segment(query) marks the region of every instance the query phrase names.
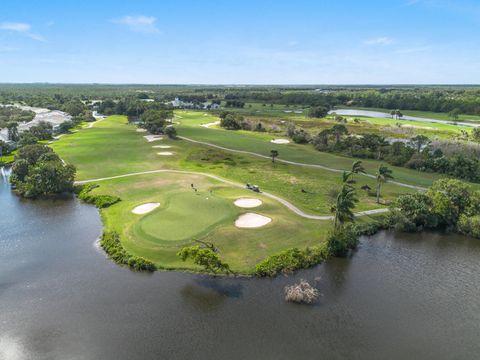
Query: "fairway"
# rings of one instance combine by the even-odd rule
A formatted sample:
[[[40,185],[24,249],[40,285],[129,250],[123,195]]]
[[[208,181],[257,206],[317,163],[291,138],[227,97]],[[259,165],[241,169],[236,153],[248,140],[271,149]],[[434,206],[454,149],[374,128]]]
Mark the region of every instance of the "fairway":
[[[93,181],[99,185],[92,193],[118,196],[122,201],[101,211],[105,230],[119,232],[124,247],[128,252],[152,261],[160,268],[171,269],[184,268],[198,270],[194,265],[182,262],[175,254],[183,247],[196,244],[196,240],[211,242],[218,248],[223,259],[236,271],[250,274],[257,263],[270,255],[292,247],[314,246],[325,241],[327,233],[331,230],[330,210],[335,190],[341,183],[341,170],[351,167],[352,159],[316,151],[309,146],[290,143],[274,144],[270,140],[283,138],[266,133],[224,131],[215,126],[205,127],[200,125],[217,121],[217,117],[196,112],[180,111],[177,115],[179,134],[193,139],[252,153],[238,153],[180,139],[173,140],[163,136],[152,142],[123,116],[113,116],[61,138],[51,145],[65,161],[73,163],[78,169],[77,179]],[[382,188],[382,205],[376,204],[374,193],[358,191],[359,201],[354,211],[374,210],[383,207],[393,198],[413,189],[387,182]],[[406,178],[410,185],[427,185],[437,176],[400,168],[395,169],[396,179]],[[375,178],[358,176],[359,186],[375,187]],[[265,195],[253,193],[242,185],[248,183],[258,185]],[[273,163],[268,155],[271,149],[277,149],[280,154],[278,162]],[[366,160],[368,172],[373,173],[380,162]],[[327,167],[314,167],[282,162],[283,160],[294,161]],[[296,213],[284,203],[276,200],[275,195],[300,210]],[[244,207],[234,205],[240,199],[249,199]],[[310,219],[300,214],[316,216],[319,219]],[[174,154],[160,156],[161,152]]]

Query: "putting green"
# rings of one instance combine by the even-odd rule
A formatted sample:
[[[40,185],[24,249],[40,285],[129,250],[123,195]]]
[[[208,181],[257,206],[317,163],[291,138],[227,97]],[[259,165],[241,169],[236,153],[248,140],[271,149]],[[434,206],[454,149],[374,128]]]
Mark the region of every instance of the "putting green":
[[[171,196],[167,205],[165,208],[160,208],[146,216],[136,225],[134,230],[137,235],[148,237],[150,240],[155,239],[166,241],[182,241],[198,237],[206,233],[219,224],[226,221],[237,213],[230,201],[223,198],[206,193],[202,193],[192,192],[181,193]]]

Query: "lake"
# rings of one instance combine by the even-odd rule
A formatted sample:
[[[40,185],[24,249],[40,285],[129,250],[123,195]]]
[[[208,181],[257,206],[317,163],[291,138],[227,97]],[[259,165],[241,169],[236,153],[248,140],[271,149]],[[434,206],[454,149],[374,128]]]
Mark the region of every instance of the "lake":
[[[0,180],[0,359],[103,359],[320,359],[476,359],[480,351],[480,241],[456,235],[382,233],[370,238],[362,238],[360,248],[348,259],[334,259],[313,269],[273,279],[221,279],[179,272],[134,273],[111,262],[95,244],[101,232],[101,224],[97,209],[73,199],[26,201],[12,194],[7,183]],[[308,306],[286,303],[283,298],[283,287],[301,278],[315,284],[322,294],[319,304]]]
[[[356,109],[336,109],[328,112],[331,113],[335,113],[342,116],[357,116],[377,118],[383,118],[392,119],[391,114],[379,111],[364,110]],[[432,123],[447,124],[460,126],[471,127],[480,127],[480,124],[469,122],[457,122],[449,121],[427,118],[404,115],[399,120],[407,120],[415,122]]]

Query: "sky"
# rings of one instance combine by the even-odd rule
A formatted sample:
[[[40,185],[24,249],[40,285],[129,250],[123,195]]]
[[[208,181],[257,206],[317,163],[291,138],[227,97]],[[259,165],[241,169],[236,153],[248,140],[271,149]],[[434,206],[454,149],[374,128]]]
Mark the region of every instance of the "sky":
[[[84,0],[80,1],[56,0],[2,0],[0,12],[0,82],[194,84],[480,84],[480,0],[222,0],[128,0]]]

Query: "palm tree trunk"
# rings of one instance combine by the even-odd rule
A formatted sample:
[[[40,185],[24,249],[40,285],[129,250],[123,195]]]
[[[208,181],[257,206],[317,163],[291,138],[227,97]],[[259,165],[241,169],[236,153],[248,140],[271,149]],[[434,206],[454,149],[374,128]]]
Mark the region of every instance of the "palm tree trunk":
[[[380,201],[380,191],[381,183],[379,182],[377,184],[376,197],[376,201],[379,205]]]

